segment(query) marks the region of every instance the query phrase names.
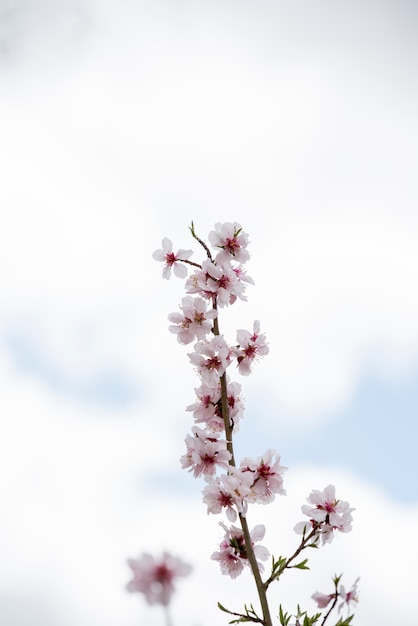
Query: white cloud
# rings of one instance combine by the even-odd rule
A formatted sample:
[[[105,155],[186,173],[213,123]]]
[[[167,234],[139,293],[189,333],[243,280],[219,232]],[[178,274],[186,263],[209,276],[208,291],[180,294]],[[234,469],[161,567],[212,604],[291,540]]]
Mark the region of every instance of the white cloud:
[[[224,623],[224,618],[215,607],[217,599],[235,610],[256,597],[250,577],[245,575],[237,582],[224,578],[209,557],[223,534],[217,527],[218,516],[207,516],[200,494],[201,483],[184,472],[184,486],[175,478],[182,441],[181,425],[166,438],[158,416],[150,410],[119,418],[80,413],[52,400],[36,386],[10,376],[3,366],[1,381],[5,383],[1,409],[8,435],[2,438],[1,473],[8,479],[2,483],[1,547],[3,564],[0,585],[4,595],[38,602],[53,619],[56,626],[86,625],[96,623],[112,626],[116,623],[132,624],[142,619],[157,624],[161,618],[157,609],[148,608],[141,599],[127,595],[123,589],[130,575],[124,559],[146,550],[157,553],[166,548],[190,560],[195,568],[193,575],[182,582],[173,608],[177,623],[202,625]],[[352,533],[341,537],[330,546],[308,555],[312,564],[312,572],[290,572],[271,593],[273,605],[281,600],[291,611],[295,602],[307,600],[316,589],[327,591],[333,574],[343,572],[347,586],[360,575],[361,602],[355,619],[359,626],[376,622],[388,626],[399,618],[407,626],[413,625],[413,565],[416,551],[411,542],[418,515],[416,508],[393,504],[381,493],[335,468],[326,471],[313,467],[294,467],[285,475],[288,496],[278,498],[273,505],[253,509],[249,514],[250,526],[261,522],[267,525],[266,545],[275,553],[289,553],[298,540],[291,528],[302,516],[299,508],[313,487],[321,489],[331,481],[337,486],[337,494],[356,508]],[[155,470],[173,472],[174,486],[156,484],[154,474]]]
[[[156,270],[150,254],[165,234],[188,246],[187,226],[193,218],[203,237],[216,220],[239,220],[252,237],[257,288],[249,290],[250,304],[244,315],[260,317],[271,340],[272,356],[263,371],[270,385],[278,379],[279,398],[288,412],[307,416],[341,404],[350,393],[365,367],[404,369],[416,360],[418,342],[417,311],[415,186],[411,168],[416,124],[402,107],[405,100],[382,102],[374,85],[361,95],[352,74],[336,76],[334,64],[298,54],[295,61],[265,63],[245,45],[246,30],[234,31],[231,40],[222,26],[215,51],[209,45],[214,34],[195,17],[202,37],[193,32],[189,41],[180,39],[191,25],[168,11],[161,19],[147,7],[138,23],[142,37],[133,37],[132,21],[138,16],[128,3],[115,13],[113,5],[91,6],[92,24],[82,62],[78,57],[45,85],[39,64],[39,84],[26,83],[23,59],[18,81],[3,88],[2,121],[3,150],[1,203],[7,208],[7,225],[1,235],[4,311],[14,318],[36,308],[62,336],[56,345],[77,333],[87,314],[102,325],[103,310],[116,307],[115,330],[100,336],[101,343],[121,341],[124,359],[129,338],[117,328],[130,310],[129,333],[132,337],[134,319],[140,320],[141,334],[150,322],[146,302],[156,310],[175,310],[179,296],[173,287],[155,283]],[[40,39],[41,24],[28,22],[27,28]],[[160,333],[160,317],[150,333]],[[50,51],[48,61],[59,66],[59,53],[54,62]],[[354,54],[351,64],[361,64]],[[387,87],[383,76],[378,84]]]

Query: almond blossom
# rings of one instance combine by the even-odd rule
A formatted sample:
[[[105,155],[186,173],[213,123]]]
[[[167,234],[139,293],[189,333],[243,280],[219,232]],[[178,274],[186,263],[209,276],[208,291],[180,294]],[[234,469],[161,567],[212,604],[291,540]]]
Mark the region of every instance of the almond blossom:
[[[187,449],[186,454],[181,457],[181,464],[183,468],[190,468],[189,471],[193,471],[195,477],[203,475],[215,475],[217,468],[228,469],[228,462],[231,458],[231,454],[227,449],[225,440],[218,439],[217,435],[209,435],[203,430],[195,426],[192,429],[194,436],[187,435],[185,441]]]
[[[229,528],[221,522],[219,524],[225,531],[224,538],[220,545],[220,550],[213,553],[211,559],[219,561],[222,574],[228,575],[232,578],[236,578],[248,564],[247,549],[245,543],[243,531],[239,527],[232,526]],[[261,541],[264,537],[265,533],[265,529],[264,525],[258,525],[253,528],[250,534],[254,551],[260,571],[264,571],[264,565],[259,561],[266,561],[269,557],[269,553],[268,549],[261,545],[255,546],[255,542]]]
[[[322,492],[318,490],[313,490],[307,499],[307,502],[315,506],[302,505],[302,512],[310,518],[309,524],[305,522],[299,522],[294,529],[296,533],[301,534],[314,530],[321,538],[323,544],[332,542],[334,531],[347,532],[351,530],[352,517],[351,513],[354,509],[349,506],[348,502],[336,499],[334,485],[328,485]]]
[[[238,346],[234,353],[238,361],[238,368],[241,375],[249,375],[251,372],[251,366],[253,361],[258,357],[266,355],[269,351],[269,350],[264,333],[260,333],[260,322],[256,320],[253,325],[253,334],[246,330],[237,330],[237,340]]]
[[[248,275],[246,271],[242,265],[237,265],[239,266],[233,267],[233,270],[240,281],[248,283],[254,285],[254,280]]]
[[[189,279],[186,283],[186,291],[189,293],[197,293],[208,299],[216,296],[218,306],[224,307],[234,303],[237,299],[246,300],[245,292],[247,280],[241,280],[241,271],[235,271],[228,261],[216,263],[209,259],[202,262],[201,270],[196,271]]]
[[[203,501],[207,506],[207,513],[217,514],[221,512],[224,507],[225,509],[227,518],[232,522],[236,520],[237,516],[236,510],[234,508],[234,501],[232,496],[228,489],[225,489],[222,484],[222,479],[225,475],[220,476],[222,477],[208,477],[206,478],[208,485],[202,490]]]
[[[357,603],[359,600],[357,588],[358,583],[359,579],[358,577],[350,590],[346,593],[345,588],[342,584],[339,589],[339,595],[344,601],[338,606],[340,611],[345,605],[350,608],[351,603]]]
[[[317,604],[320,609],[327,607],[330,602],[334,599],[335,599],[336,595],[335,593],[331,594],[324,594],[317,592],[315,592],[311,597]]]
[[[239,273],[235,272],[231,265],[227,262],[215,264],[209,261],[205,261],[202,265],[206,270],[208,275],[206,283],[209,288],[217,297],[217,302],[220,307],[224,307],[233,304],[239,298],[244,301],[247,299],[245,295],[246,286],[245,282],[240,280]]]
[[[195,391],[198,401],[186,407],[186,410],[193,412],[193,416],[196,423],[206,423],[207,428],[215,432],[224,430],[224,424],[222,415],[219,412],[219,408],[218,404],[221,398],[221,387],[218,381],[214,387],[204,382],[199,388],[195,388]]]
[[[153,258],[158,261],[164,262],[164,265],[162,273],[163,278],[168,279],[171,277],[171,269],[178,278],[185,278],[187,274],[187,269],[185,265],[179,262],[180,261],[188,260],[194,251],[190,250],[179,249],[177,253],[173,253],[173,245],[171,240],[166,237],[164,237],[162,241],[162,249],[158,249],[153,252]]]
[[[197,367],[198,372],[204,381],[210,385],[216,385],[229,364],[230,349],[222,336],[215,336],[212,340],[207,342],[201,341],[194,345],[194,352],[188,355],[191,363]]]
[[[315,600],[319,608],[324,608],[328,606],[330,602],[338,598],[342,598],[343,601],[339,604],[338,610],[340,611],[345,606],[350,607],[352,602],[358,603],[358,597],[357,586],[359,579],[358,577],[349,592],[346,592],[344,586],[339,584],[341,576],[334,578],[334,582],[336,591],[331,594],[325,594],[318,592],[314,593],[311,597]]]
[[[286,491],[283,487],[283,473],[288,469],[280,464],[280,455],[274,450],[270,449],[262,456],[256,460],[249,458],[245,458],[241,461],[240,470],[243,474],[247,472],[252,476],[252,484],[250,500],[256,502],[264,504],[270,502],[274,499],[276,494],[285,495]]]
[[[179,558],[173,556],[165,551],[160,559],[156,559],[150,554],[144,553],[137,559],[128,559],[128,565],[132,571],[133,577],[131,581],[126,585],[129,592],[138,592],[144,594],[147,601],[150,605],[157,604],[168,605],[175,590],[174,584],[174,580],[179,577],[187,576],[191,571],[191,566],[183,561]]]
[[[221,398],[221,384],[218,382],[215,388],[205,383],[195,390],[198,400],[186,408],[187,411],[192,411],[194,419],[196,423],[206,423],[206,427],[213,432],[218,432],[224,430],[224,422],[222,413]],[[227,398],[230,423],[237,432],[239,425],[239,420],[242,418],[244,409],[242,400],[240,396],[241,390],[241,385],[236,382],[227,383]]]
[[[249,244],[248,235],[242,231],[242,227],[236,222],[232,223],[215,223],[215,230],[209,233],[208,238],[212,246],[220,250],[217,256],[217,260],[232,257],[237,261],[244,264],[250,257],[249,253],[246,249],[247,245]]]
[[[243,416],[244,410],[244,406],[243,401],[241,397],[241,385],[237,382],[229,382],[227,388],[227,392],[228,410],[230,422],[236,433],[239,428],[239,421]]]
[[[217,311],[214,309],[207,310],[207,302],[200,297],[185,296],[181,302],[181,308],[184,314],[176,313],[172,313],[168,316],[168,320],[176,324],[169,326],[169,331],[177,335],[179,343],[184,344],[188,344],[195,340],[204,340],[211,331],[213,323],[213,319],[217,318]]]
[[[185,283],[185,289],[186,293],[191,294],[197,294],[206,299],[212,301],[214,296],[215,295],[211,285],[208,285],[207,283],[209,276],[206,270],[201,268],[202,269],[196,270],[188,277]],[[206,261],[203,261],[202,266],[204,269]]]
[[[213,514],[220,513],[224,507],[226,510],[226,515],[231,522],[235,521],[237,517],[237,511],[245,517],[248,507],[247,497],[251,494],[252,476],[241,472],[238,468],[231,466],[228,471],[228,474],[223,474],[219,477],[214,478],[210,477],[205,478],[208,484],[203,490],[203,500],[207,505],[207,512]]]

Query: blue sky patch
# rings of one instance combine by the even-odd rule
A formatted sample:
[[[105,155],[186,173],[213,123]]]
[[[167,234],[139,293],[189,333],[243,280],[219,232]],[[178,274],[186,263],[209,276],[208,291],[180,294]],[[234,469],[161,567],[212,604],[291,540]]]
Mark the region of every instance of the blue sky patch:
[[[71,368],[66,368],[63,363],[57,362],[42,348],[42,344],[29,334],[25,333],[9,333],[4,340],[4,344],[16,368],[20,374],[34,377],[47,387],[50,391],[71,400],[94,407],[116,410],[129,409],[139,398],[139,388],[134,378],[124,371],[112,364],[80,373]]]
[[[282,463],[290,467],[301,462],[341,468],[355,474],[360,478],[375,484],[395,500],[410,503],[418,502],[418,456],[417,452],[418,438],[418,365],[405,378],[395,381],[369,376],[361,381],[351,400],[343,409],[330,415],[328,419],[310,426],[308,423],[295,429],[289,428],[290,418],[282,415],[275,416],[275,424],[271,431],[263,425],[263,430],[257,434],[252,427],[249,434],[244,420],[239,436],[243,448],[251,444],[251,448],[262,446],[260,453],[264,450],[266,441],[282,455]],[[251,407],[257,406],[258,412],[263,403],[259,401],[247,407],[248,420],[251,415]],[[251,442],[247,441],[247,435],[251,435]],[[283,427],[279,426],[282,419]]]

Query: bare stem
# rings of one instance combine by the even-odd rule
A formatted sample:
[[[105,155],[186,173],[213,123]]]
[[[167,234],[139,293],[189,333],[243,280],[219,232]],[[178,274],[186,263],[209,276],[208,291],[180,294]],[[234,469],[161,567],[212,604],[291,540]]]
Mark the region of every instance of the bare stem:
[[[202,266],[200,264],[187,259],[180,259],[182,262],[187,264],[201,269]]]
[[[166,626],[173,626],[173,624],[168,606],[165,606],[164,608],[165,618],[165,622]]]
[[[323,626],[325,623],[327,619],[335,607],[339,596],[338,597],[338,593],[336,591],[335,597],[332,604],[330,608],[324,617],[321,623],[321,626]]]
[[[244,536],[247,556],[250,564],[255,581],[263,614],[263,624],[266,626],[273,626],[266,594],[266,588],[265,588],[262,580],[260,570],[255,555],[246,517],[239,515],[241,526]]]
[[[288,557],[284,565],[278,573],[274,573],[265,581],[264,586],[266,590],[271,583],[279,578],[281,574],[284,570],[289,568],[292,561],[299,555],[301,551],[307,547],[310,541],[314,538],[317,533],[317,529],[316,527],[305,537],[303,537],[301,543],[292,555]]]
[[[193,222],[192,223],[190,229],[192,235],[194,239],[196,239],[199,243],[204,249],[209,259],[212,261],[212,256],[209,248],[205,242],[200,238],[196,235]]]

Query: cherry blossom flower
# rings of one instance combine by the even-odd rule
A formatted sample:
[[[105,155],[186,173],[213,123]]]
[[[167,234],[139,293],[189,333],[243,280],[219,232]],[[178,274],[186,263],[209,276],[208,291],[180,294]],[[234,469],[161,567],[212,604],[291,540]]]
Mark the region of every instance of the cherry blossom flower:
[[[209,276],[207,280],[207,284],[217,297],[217,302],[220,307],[224,307],[233,304],[238,298],[244,301],[248,299],[245,297],[246,283],[240,280],[239,276],[234,270],[229,263],[225,262],[216,265],[206,262],[209,270]]]
[[[218,263],[216,264],[207,258],[202,264],[202,269],[196,272],[190,277],[186,283],[186,291],[189,293],[198,293],[207,299],[216,296],[218,306],[223,307],[233,304],[237,299],[246,300],[245,291],[247,281],[241,280],[239,272],[235,272],[229,262]]]
[[[229,420],[236,433],[239,428],[239,420],[243,417],[244,411],[244,406],[243,401],[240,395],[241,393],[241,385],[237,382],[228,382],[227,387],[228,410],[229,414]]]
[[[313,600],[317,602],[318,608],[322,609],[326,607],[331,601],[331,600],[335,599],[335,593],[333,594],[324,594],[317,592],[316,592],[311,596]]]
[[[186,293],[191,294],[198,294],[202,297],[208,300],[213,299],[214,295],[214,291],[207,285],[208,275],[204,269],[200,269],[193,272],[188,278],[185,283],[185,289]],[[206,266],[205,265],[206,261],[202,262],[202,267]]]
[[[255,460],[250,458],[246,458],[241,461],[240,467],[240,471],[244,473],[247,472],[252,476],[252,487],[250,500],[256,502],[264,504],[270,502],[274,499],[276,494],[285,495],[286,491],[283,487],[283,473],[288,469],[280,464],[280,456],[275,450],[269,449],[264,455]]]
[[[249,276],[244,268],[240,265],[237,265],[239,266],[233,267],[233,270],[240,281],[248,283],[253,285],[255,284],[253,279]]]
[[[228,527],[220,521],[220,525],[225,531],[224,538],[220,545],[220,550],[213,553],[211,559],[219,561],[222,574],[235,578],[242,572],[245,566],[248,566],[248,558],[246,552],[245,542],[243,533],[241,529],[234,526]],[[256,525],[250,534],[254,551],[260,571],[264,571],[264,565],[259,561],[266,561],[269,557],[269,553],[268,549],[260,545],[254,546],[255,542],[261,541],[264,537],[265,533],[265,529],[264,525]]]
[[[234,522],[237,517],[237,511],[245,516],[248,507],[247,496],[251,494],[252,476],[242,473],[238,468],[230,466],[228,473],[215,478],[211,477],[206,477],[207,485],[203,491],[203,500],[207,507],[207,512],[214,514],[220,513],[224,507],[229,521]]]
[[[185,410],[192,411],[196,423],[200,423],[205,422],[208,429],[214,432],[219,432],[224,430],[224,422],[222,413],[221,394],[221,386],[219,380],[215,387],[204,383],[199,388],[195,389],[198,401],[188,406]],[[241,390],[241,385],[236,382],[230,383],[228,379],[227,386],[228,411],[230,423],[234,428],[236,432],[239,427],[239,421],[243,415],[244,409],[242,400],[240,396]]]
[[[194,419],[196,423],[206,423],[207,428],[214,432],[221,432],[224,428],[224,424],[222,416],[219,412],[218,404],[221,398],[221,388],[219,380],[214,387],[204,382],[199,388],[195,388],[195,391],[198,401],[186,407],[186,411],[192,411]]]
[[[359,600],[357,588],[357,583],[358,585],[359,578],[357,578],[350,591],[346,592],[344,586],[340,584],[339,593],[338,591],[340,597],[343,598],[343,602],[339,606],[339,611],[346,605],[349,609],[352,602],[357,603]]]
[[[352,517],[351,513],[354,509],[349,506],[348,502],[336,499],[335,494],[335,487],[329,484],[322,492],[318,490],[313,490],[307,500],[307,502],[315,506],[302,505],[302,512],[310,518],[309,524],[305,522],[299,522],[294,529],[296,533],[302,534],[315,529],[321,537],[323,544],[331,542],[333,538],[335,529],[341,532],[349,532],[351,528]]]
[[[169,326],[169,331],[176,334],[179,343],[186,344],[190,343],[196,339],[203,340],[206,338],[207,334],[211,332],[213,323],[213,319],[217,317],[217,311],[214,309],[207,310],[207,302],[200,297],[185,296],[181,302],[181,308],[184,314],[176,313],[172,313],[168,316],[168,320],[176,324]]]
[[[132,571],[133,575],[133,579],[128,583],[126,588],[130,592],[136,592],[143,593],[149,605],[160,604],[164,606],[168,606],[175,588],[173,582],[176,578],[187,576],[191,571],[191,566],[180,559],[171,555],[165,551],[160,559],[156,559],[150,554],[144,553],[137,559],[128,559],[128,564]]]
[[[162,241],[162,249],[155,250],[152,255],[155,260],[165,263],[162,273],[163,278],[168,279],[171,277],[171,269],[178,278],[185,278],[187,274],[187,269],[185,265],[178,262],[181,261],[188,260],[193,253],[192,250],[179,249],[174,255],[173,250],[173,245],[170,239],[165,237]]]
[[[246,248],[249,243],[248,235],[242,231],[242,227],[236,222],[232,223],[215,223],[215,230],[209,233],[208,238],[212,246],[220,250],[217,256],[217,260],[232,257],[237,261],[244,264],[250,257],[250,255]]]
[[[203,501],[207,506],[207,513],[217,514],[221,513],[222,509],[225,508],[227,517],[231,522],[235,521],[237,517],[237,513],[234,508],[234,501],[230,492],[223,487],[221,478],[224,478],[225,474],[220,477],[207,477],[206,479],[208,484],[204,488],[202,492],[203,496]]]
[[[269,351],[268,345],[266,343],[265,333],[260,333],[260,322],[256,320],[253,325],[253,334],[245,330],[237,330],[237,339],[238,347],[233,354],[237,357],[239,373],[243,375],[249,375],[251,372],[251,366],[253,361],[258,357],[266,355]]]
[[[214,475],[218,467],[224,469],[228,469],[228,463],[231,457],[230,453],[227,449],[225,440],[219,439],[217,434],[209,435],[203,430],[196,426],[192,427],[193,436],[187,435],[185,440],[187,450],[186,454],[181,457],[180,461],[183,469],[188,468],[192,471],[195,477],[203,475]]]
[[[219,379],[223,374],[229,364],[229,358],[230,350],[222,335],[214,337],[211,341],[200,341],[194,347],[194,352],[188,355],[192,364],[196,366],[199,373],[204,381],[210,385],[214,385],[218,383]]]

